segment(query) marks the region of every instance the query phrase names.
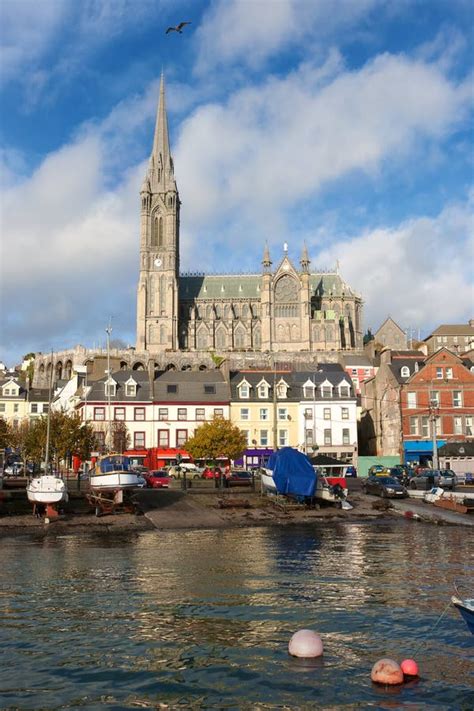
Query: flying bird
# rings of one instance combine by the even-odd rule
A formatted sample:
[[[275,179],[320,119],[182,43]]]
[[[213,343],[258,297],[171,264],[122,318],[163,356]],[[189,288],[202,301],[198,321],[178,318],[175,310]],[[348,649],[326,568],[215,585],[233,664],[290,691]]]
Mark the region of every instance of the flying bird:
[[[180,22],[177,26],[173,27],[168,27],[166,31],[166,35],[167,34],[171,32],[177,32],[181,34],[182,33],[182,29],[187,25],[191,24],[191,22]]]

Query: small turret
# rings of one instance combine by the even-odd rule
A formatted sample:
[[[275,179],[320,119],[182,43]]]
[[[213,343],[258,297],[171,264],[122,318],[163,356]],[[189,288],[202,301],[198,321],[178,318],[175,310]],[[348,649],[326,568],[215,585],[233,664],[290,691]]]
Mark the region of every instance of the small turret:
[[[307,272],[309,268],[310,261],[307,250],[306,243],[304,243],[301,257],[300,262],[303,272]]]
[[[268,244],[266,241],[265,245],[262,263],[264,270],[265,271],[269,271],[272,265],[272,260],[271,262]]]

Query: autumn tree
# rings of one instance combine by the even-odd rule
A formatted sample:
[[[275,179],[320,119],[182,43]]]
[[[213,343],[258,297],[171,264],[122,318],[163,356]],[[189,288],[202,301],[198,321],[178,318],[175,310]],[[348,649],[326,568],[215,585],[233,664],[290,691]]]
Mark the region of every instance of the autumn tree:
[[[204,423],[196,429],[193,436],[186,443],[185,448],[194,459],[210,459],[215,460],[218,458],[225,457],[234,460],[240,458],[247,446],[247,440],[246,436],[237,426],[233,425],[230,421],[216,415],[211,421]]]
[[[68,414],[61,411],[50,412],[50,436],[49,459],[58,466],[60,461],[68,461],[72,455],[76,455],[83,459],[89,458],[94,442],[94,434],[90,425],[82,423],[78,413]],[[46,451],[47,431],[47,417],[40,417],[30,423],[26,423],[23,446],[25,453],[24,458],[30,459],[38,463],[44,459]]]
[[[0,418],[0,449],[4,449],[10,446],[10,428],[7,422],[4,418]]]

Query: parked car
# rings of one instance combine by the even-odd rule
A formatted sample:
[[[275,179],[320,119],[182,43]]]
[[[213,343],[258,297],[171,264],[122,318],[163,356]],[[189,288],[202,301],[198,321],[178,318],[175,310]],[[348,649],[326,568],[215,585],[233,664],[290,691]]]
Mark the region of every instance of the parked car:
[[[179,465],[175,465],[171,466],[168,470],[169,476],[174,479],[178,479],[183,478],[185,473],[187,478],[196,479],[200,479],[202,474],[202,470],[193,463],[182,463]]]
[[[396,477],[374,475],[366,479],[363,486],[366,493],[376,495],[385,498],[404,498],[408,496],[408,492],[405,486],[402,485]]]
[[[231,487],[236,486],[251,486],[254,480],[251,472],[244,470],[231,470],[229,475],[224,478],[224,482],[225,486]]]
[[[146,482],[146,486],[150,488],[170,488],[171,478],[166,470],[153,470],[142,473]]]
[[[422,469],[409,480],[409,487],[414,490],[417,489],[426,490],[435,486],[437,486],[454,491],[457,483],[456,475],[452,470],[444,469],[440,470],[428,469]]]
[[[369,477],[375,475],[379,473],[383,473],[386,471],[386,467],[383,465],[379,464],[375,464],[370,467],[368,471],[368,475]]]
[[[404,486],[408,485],[410,478],[410,476],[402,465],[397,465],[392,467],[387,470],[387,475],[391,476],[398,479]]]

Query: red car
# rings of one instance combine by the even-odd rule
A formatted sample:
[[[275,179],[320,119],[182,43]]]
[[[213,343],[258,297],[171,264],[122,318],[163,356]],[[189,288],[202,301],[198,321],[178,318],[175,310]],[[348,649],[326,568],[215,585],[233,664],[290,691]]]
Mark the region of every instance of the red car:
[[[171,478],[168,474],[166,470],[153,470],[151,471],[143,472],[143,475],[146,481],[148,488],[169,488],[170,486]]]

